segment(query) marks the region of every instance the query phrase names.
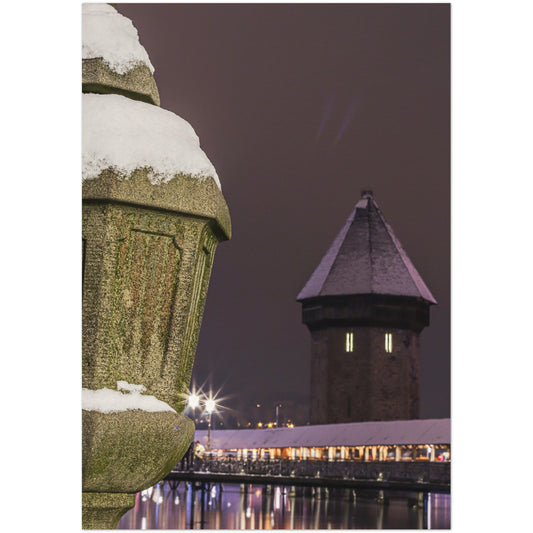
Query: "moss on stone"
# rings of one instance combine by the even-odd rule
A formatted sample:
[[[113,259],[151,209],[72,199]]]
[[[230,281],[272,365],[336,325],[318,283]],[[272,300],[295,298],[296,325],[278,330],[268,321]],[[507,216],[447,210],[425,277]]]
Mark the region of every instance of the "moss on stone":
[[[170,411],[156,412],[149,412],[138,410],[130,410],[114,413],[103,413],[95,411],[83,411],[83,492],[135,493],[151,486],[168,474],[184,454],[193,439],[194,431],[194,423],[188,418]]]
[[[156,211],[124,204],[88,203],[83,206],[84,256],[83,293],[83,387],[95,390],[103,387],[114,388],[118,379],[147,386],[147,391],[179,410],[183,408],[183,394],[188,389],[214,255],[217,242],[212,222],[202,217],[193,217],[175,213]]]
[[[115,94],[122,95],[137,100],[160,106],[160,99],[158,89],[154,78],[149,68],[146,64],[141,63],[124,74],[119,74],[111,69],[101,58],[92,58],[82,60],[82,93]]]
[[[135,494],[125,493],[96,493],[84,492],[82,498],[82,506],[83,510],[82,517],[82,529],[115,529],[121,517],[131,508],[135,505]]]

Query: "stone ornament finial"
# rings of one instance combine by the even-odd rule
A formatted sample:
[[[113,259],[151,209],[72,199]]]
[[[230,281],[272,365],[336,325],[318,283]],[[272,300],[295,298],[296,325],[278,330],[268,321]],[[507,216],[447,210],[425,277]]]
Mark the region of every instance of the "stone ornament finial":
[[[158,89],[153,75],[154,68],[144,47],[140,44],[137,31],[130,20],[122,15],[110,4],[84,3],[82,7],[82,89],[83,93],[118,94],[159,106],[160,100]]]

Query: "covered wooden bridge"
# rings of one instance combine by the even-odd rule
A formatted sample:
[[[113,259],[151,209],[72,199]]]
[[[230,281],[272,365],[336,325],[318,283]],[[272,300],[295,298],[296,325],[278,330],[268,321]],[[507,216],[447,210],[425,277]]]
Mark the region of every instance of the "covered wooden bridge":
[[[261,461],[279,459],[319,461],[389,461],[393,462],[410,461],[446,462],[450,460],[450,419],[436,419],[368,422],[300,426],[291,428],[220,430],[197,430],[195,440],[199,441],[211,456],[220,460],[235,458],[241,460],[254,460]]]

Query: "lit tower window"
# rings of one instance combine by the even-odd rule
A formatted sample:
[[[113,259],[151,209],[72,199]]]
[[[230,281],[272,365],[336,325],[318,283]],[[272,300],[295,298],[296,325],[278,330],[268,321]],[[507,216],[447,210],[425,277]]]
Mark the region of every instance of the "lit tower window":
[[[346,335],[346,352],[353,352],[353,336],[354,336],[353,332],[347,332]]]
[[[385,351],[388,353],[392,353],[392,333],[386,333],[385,336]]]

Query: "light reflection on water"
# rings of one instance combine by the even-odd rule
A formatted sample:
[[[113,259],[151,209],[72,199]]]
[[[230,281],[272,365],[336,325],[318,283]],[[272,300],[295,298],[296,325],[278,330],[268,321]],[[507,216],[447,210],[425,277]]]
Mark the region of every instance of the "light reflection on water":
[[[122,517],[116,529],[405,529],[450,529],[450,495],[438,493],[423,494],[391,491],[353,491],[349,489],[322,489],[320,494],[309,487],[304,489],[281,486],[217,484],[207,485],[163,482],[136,495],[136,506]]]

